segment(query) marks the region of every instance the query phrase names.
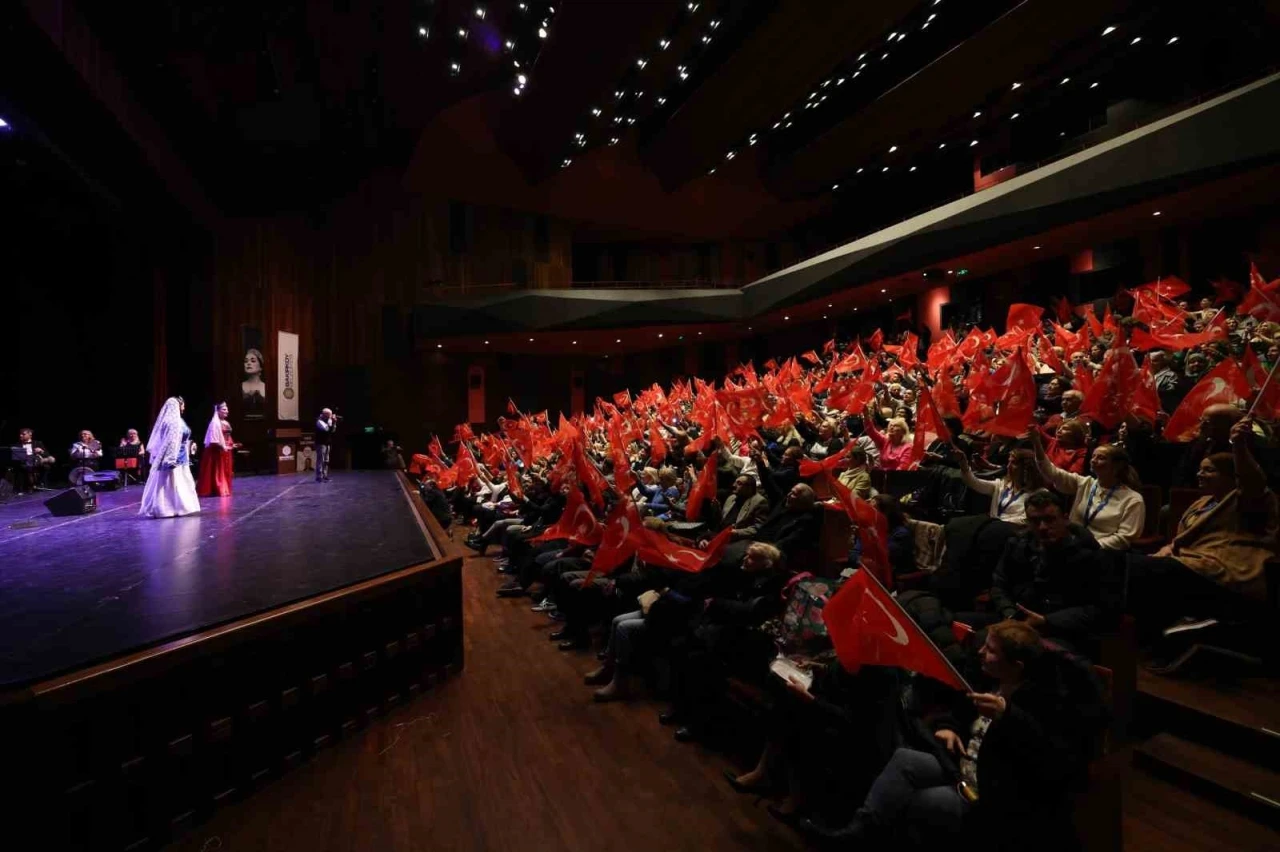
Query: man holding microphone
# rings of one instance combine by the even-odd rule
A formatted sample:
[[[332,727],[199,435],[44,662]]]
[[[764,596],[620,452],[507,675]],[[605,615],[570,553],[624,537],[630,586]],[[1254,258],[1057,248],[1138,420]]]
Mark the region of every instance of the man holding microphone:
[[[329,482],[329,465],[333,433],[340,418],[330,408],[323,408],[316,422],[315,440],[316,450],[316,482]]]

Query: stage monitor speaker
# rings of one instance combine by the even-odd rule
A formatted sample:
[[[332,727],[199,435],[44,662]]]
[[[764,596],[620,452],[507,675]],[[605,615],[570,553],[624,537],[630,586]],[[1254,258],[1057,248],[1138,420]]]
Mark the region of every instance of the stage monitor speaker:
[[[44,505],[48,508],[52,515],[60,517],[88,514],[97,509],[96,496],[91,488],[82,485],[64,491],[45,501]]]
[[[121,487],[121,479],[119,473],[115,471],[100,471],[86,474],[83,478],[82,484],[87,485],[94,491],[113,491]]]

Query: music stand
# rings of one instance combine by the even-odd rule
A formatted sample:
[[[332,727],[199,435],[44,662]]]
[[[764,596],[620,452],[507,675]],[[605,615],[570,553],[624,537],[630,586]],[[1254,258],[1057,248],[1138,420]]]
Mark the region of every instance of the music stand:
[[[141,456],[138,445],[125,445],[116,448],[113,455],[115,469],[122,472],[123,486],[127,487],[129,483],[130,472],[141,470]]]
[[[20,469],[25,472],[35,467],[36,457],[34,453],[28,454],[24,446],[10,446],[8,450],[8,463],[6,467],[6,473],[10,470],[15,471],[15,477],[17,476],[16,472]],[[21,483],[15,482],[15,491],[20,483],[24,487],[33,487],[33,483],[25,482]]]

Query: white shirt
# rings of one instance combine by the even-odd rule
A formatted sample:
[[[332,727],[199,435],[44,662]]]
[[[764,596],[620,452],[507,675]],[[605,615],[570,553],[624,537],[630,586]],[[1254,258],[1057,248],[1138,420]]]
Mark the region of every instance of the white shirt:
[[[1026,522],[1025,501],[1028,489],[1017,490],[1008,482],[1001,480],[983,480],[975,477],[969,469],[961,468],[961,477],[967,486],[978,493],[991,495],[991,503],[989,513],[992,518],[1023,526]]]
[[[1145,503],[1140,493],[1122,484],[1109,489],[1101,488],[1094,477],[1083,476],[1059,469],[1046,459],[1040,466],[1041,472],[1054,488],[1064,494],[1074,495],[1070,516],[1071,521],[1089,529],[1102,548],[1112,550],[1126,550],[1141,533],[1145,522]]]

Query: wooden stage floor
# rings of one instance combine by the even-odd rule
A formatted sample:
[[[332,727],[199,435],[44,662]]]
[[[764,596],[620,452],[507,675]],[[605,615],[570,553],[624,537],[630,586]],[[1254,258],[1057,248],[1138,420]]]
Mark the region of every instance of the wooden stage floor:
[[[315,483],[310,474],[237,478],[232,497],[203,499],[201,514],[178,518],[154,520],[137,517],[143,486],[98,494],[99,510],[88,515],[54,518],[42,504],[48,494],[14,499],[0,505],[0,687],[11,687],[73,669],[435,558],[426,534],[392,472],[338,472],[328,484]]]

